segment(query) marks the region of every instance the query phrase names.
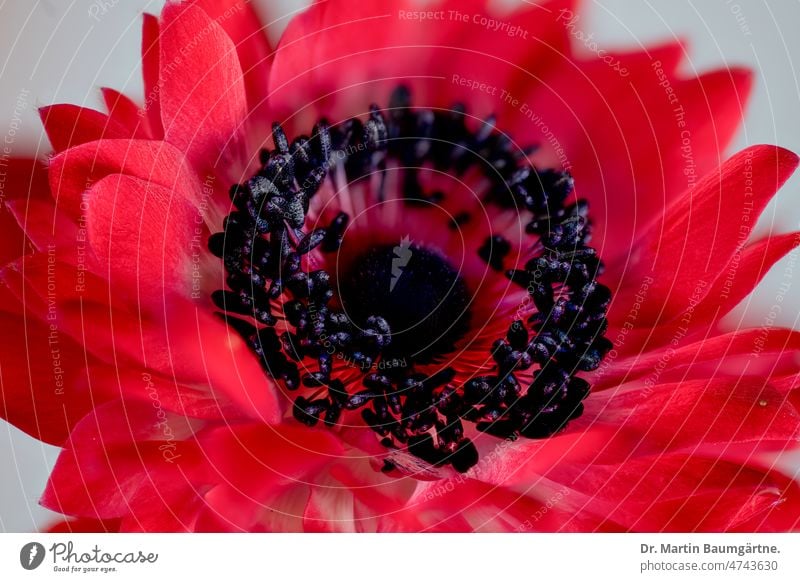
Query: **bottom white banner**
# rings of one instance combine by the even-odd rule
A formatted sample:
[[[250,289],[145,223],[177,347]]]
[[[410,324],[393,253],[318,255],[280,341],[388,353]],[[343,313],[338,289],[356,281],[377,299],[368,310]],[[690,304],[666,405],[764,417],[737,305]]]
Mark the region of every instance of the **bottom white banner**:
[[[152,577],[163,581],[169,576],[194,576],[199,580],[304,580],[313,578],[330,582],[448,580],[492,582],[510,580],[572,580],[579,576],[601,576],[616,580],[800,580],[800,534],[421,534],[235,534],[0,534],[0,580],[140,580]]]

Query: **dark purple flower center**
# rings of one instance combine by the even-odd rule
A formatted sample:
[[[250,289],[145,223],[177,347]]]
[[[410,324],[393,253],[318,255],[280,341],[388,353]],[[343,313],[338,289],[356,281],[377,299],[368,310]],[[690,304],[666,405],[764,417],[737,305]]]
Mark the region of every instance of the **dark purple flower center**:
[[[445,111],[412,108],[408,91],[400,87],[383,113],[374,105],[367,120],[351,119],[334,128],[320,120],[310,136],[300,136],[290,143],[279,126],[272,127],[275,149],[262,151],[262,168],[249,180],[230,189],[234,208],[225,220],[224,231],[211,236],[208,248],[226,264],[227,288],[214,292],[213,299],[228,323],[240,333],[260,359],[266,373],[297,394],[293,417],[306,425],[338,423],[355,410],[390,450],[404,450],[434,466],[448,465],[465,472],[479,460],[465,422],[486,433],[506,438],[551,436],[580,414],[590,386],[576,373],[595,369],[612,345],[604,336],[610,291],[596,281],[603,265],[588,243],[590,227],[586,202],[569,200],[573,181],[567,173],[535,168],[489,120],[473,130],[461,105]],[[508,322],[507,334],[495,339],[489,359],[494,365],[480,376],[460,377],[456,344],[472,330],[474,299],[458,270],[439,252],[414,243],[413,223],[407,239],[351,250],[341,244],[351,217],[343,211],[322,227],[308,228],[305,221],[311,201],[334,167],[352,183],[382,175],[389,161],[400,170],[403,204],[431,207],[448,194],[424,190],[419,173],[431,168],[459,176],[477,168],[490,185],[483,202],[515,209],[526,221],[531,256],[522,269],[510,270],[505,261],[512,245],[498,234],[475,242],[472,252],[528,291],[534,314]],[[351,252],[348,270],[335,283],[327,270],[304,267],[303,257],[315,249],[328,254]],[[360,385],[344,384],[334,371],[337,357],[361,375]],[[456,228],[473,218],[466,212],[454,215],[450,228]],[[386,180],[377,180],[376,200],[383,200]],[[398,462],[396,454],[384,462],[388,470]],[[522,384],[517,376],[526,371],[532,379]]]
[[[359,326],[365,325],[370,316],[376,315],[384,319],[391,329],[390,342],[381,353],[383,358],[403,358],[418,363],[427,363],[452,351],[457,341],[462,338],[469,328],[471,295],[459,273],[439,254],[402,240],[395,245],[373,247],[357,259],[353,267],[340,285],[341,297],[347,316]]]

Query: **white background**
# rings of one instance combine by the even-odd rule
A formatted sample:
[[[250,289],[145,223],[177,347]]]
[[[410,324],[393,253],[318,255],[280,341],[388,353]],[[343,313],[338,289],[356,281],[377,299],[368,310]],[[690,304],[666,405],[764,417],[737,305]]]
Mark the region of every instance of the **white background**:
[[[800,16],[800,1],[792,0],[585,0],[580,29],[595,32],[595,37],[604,48],[637,47],[649,43],[677,38],[688,41],[689,53],[684,72],[692,74],[722,65],[747,65],[757,72],[755,91],[745,123],[734,149],[757,143],[776,143],[800,153],[800,82],[796,66],[800,60],[800,35],[796,34]],[[14,145],[14,155],[46,153],[47,147],[35,108],[51,103],[70,102],[100,109],[98,86],[109,86],[142,100],[139,59],[141,12],[157,13],[164,0],[0,0],[0,133],[4,133],[21,94],[28,96],[22,129]],[[36,503],[58,449],[43,446],[0,420],[0,531],[30,531],[51,518]],[[760,231],[786,232],[800,229],[800,174],[788,183],[762,217]],[[749,304],[740,308],[735,319],[743,315],[746,323],[760,326],[782,280],[780,262],[763,283]],[[270,36],[277,36],[287,20],[280,18],[303,4],[296,0],[256,0],[270,26]],[[800,292],[795,288],[786,295],[778,324],[800,328]]]

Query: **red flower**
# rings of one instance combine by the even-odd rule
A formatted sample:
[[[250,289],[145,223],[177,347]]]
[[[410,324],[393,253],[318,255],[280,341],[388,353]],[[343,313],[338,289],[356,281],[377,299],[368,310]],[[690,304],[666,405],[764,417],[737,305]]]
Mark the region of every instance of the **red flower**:
[[[796,155],[772,146],[752,147],[722,163],[719,157],[736,130],[751,81],[747,71],[721,70],[694,79],[677,76],[684,48],[673,44],[640,52],[574,57],[569,44],[585,37],[573,3],[558,0],[495,15],[478,0],[443,3],[421,13],[402,0],[376,5],[328,0],[293,18],[274,51],[246,2],[168,2],[160,18],[144,18],[144,108],[112,90],[103,90],[109,114],[63,104],[41,110],[54,152],[46,170],[35,161],[12,161],[3,220],[3,342],[0,355],[5,418],[43,441],[64,447],[41,502],[73,519],[58,528],[165,531],[397,531],[792,530],[798,525],[798,485],[774,468],[774,454],[794,445],[799,435],[796,357],[800,334],[780,328],[726,330],[720,319],[747,295],[771,266],[800,242],[798,233],[751,240],[749,232],[766,203],[797,166]]]

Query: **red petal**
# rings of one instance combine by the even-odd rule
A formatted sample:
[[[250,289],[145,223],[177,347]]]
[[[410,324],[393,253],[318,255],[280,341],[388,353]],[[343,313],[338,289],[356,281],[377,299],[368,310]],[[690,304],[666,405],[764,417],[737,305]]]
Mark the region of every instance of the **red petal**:
[[[122,139],[131,137],[131,132],[117,122],[106,115],[97,111],[69,104],[60,104],[39,108],[40,116],[54,151],[58,153],[72,147],[103,138],[116,139]]]
[[[114,401],[97,408],[76,426],[57,461],[41,500],[42,505],[65,514],[104,520],[122,517],[138,509],[133,502],[138,492],[150,482],[170,477],[176,483],[188,484],[188,479],[197,477],[202,467],[194,441],[184,440],[194,432],[182,417],[163,413],[160,409],[145,403],[137,404]],[[170,510],[162,504],[163,511]]]
[[[756,442],[771,447],[784,447],[800,436],[800,414],[784,394],[765,383],[763,379],[744,377],[740,378],[717,378],[657,384],[652,386],[606,390],[587,400],[585,416],[580,423],[599,423],[618,428],[618,435],[606,445],[612,454],[637,456],[682,450],[693,451],[712,444],[722,454],[730,443]]]
[[[62,213],[58,213],[57,209],[51,200],[33,200],[12,200],[7,202],[7,206],[19,226],[23,230],[30,241],[40,253],[45,253],[52,248],[58,257],[59,262],[66,262],[74,265],[78,263],[79,251],[84,253],[84,267],[93,262],[90,257],[85,257],[86,249],[85,232],[81,233],[79,227],[69,218]]]
[[[621,268],[625,269],[624,279],[617,291],[610,319],[615,320],[626,317],[626,307],[636,303],[635,297],[645,277],[653,278],[635,325],[641,327],[668,321],[692,309],[707,293],[728,262],[747,237],[760,213],[774,194],[793,172],[798,162],[797,156],[787,150],[772,146],[756,146],[747,149],[728,160],[719,171],[708,176],[668,208],[663,219],[649,227],[636,244],[629,263]]]
[[[266,500],[257,500],[235,489],[224,484],[215,487],[203,498],[208,507],[197,517],[196,532],[302,532],[302,514],[309,495],[307,486],[298,483],[295,487],[273,491]]]
[[[89,191],[86,223],[89,241],[98,259],[107,265],[110,283],[122,290],[128,290],[133,298],[138,297],[141,302],[160,301],[164,293],[177,292],[188,296],[191,292],[190,253],[195,229],[199,229],[198,240],[205,237],[204,229],[196,225],[198,211],[188,200],[180,195],[180,190],[173,190],[133,177],[118,174],[105,177]]]
[[[0,337],[0,387],[2,391],[2,417],[22,430],[40,440],[60,446],[76,423],[96,405],[110,398],[114,390],[101,383],[93,382],[92,367],[101,365],[94,359],[86,355],[82,346],[60,331],[55,321],[45,324],[23,316],[0,313],[0,326],[4,330]]]
[[[185,197],[200,201],[200,185],[196,175],[189,166],[181,152],[166,142],[143,140],[108,140],[104,139],[72,148],[52,158],[50,165],[49,182],[56,202],[59,207],[77,220],[81,217],[80,207],[84,193],[95,183],[111,174],[126,174],[171,189],[179,189],[187,193]]]
[[[660,346],[675,338],[682,341],[684,337],[705,333],[748,296],[775,263],[800,244],[800,233],[790,233],[763,238],[735,251],[727,266],[719,271],[719,275],[701,301],[694,308],[690,318],[682,314],[670,322],[652,329],[630,331],[635,322],[629,316],[636,311],[631,303],[626,311],[621,303],[624,299],[615,300],[610,315],[613,324],[620,328],[627,325],[627,329],[623,334],[621,329],[616,332],[617,337],[628,337],[623,346],[619,346],[618,353],[630,354],[634,349],[640,352]],[[639,299],[634,295],[632,301],[637,302],[643,297],[639,293]]]
[[[18,301],[11,312],[18,313],[24,308],[30,317],[47,324],[55,322],[60,331],[72,336],[78,343],[83,344],[80,322],[81,303],[85,303],[88,308],[96,303],[107,303],[109,296],[109,288],[106,280],[100,278],[88,271],[82,271],[83,267],[80,263],[61,261],[58,256],[58,246],[46,253],[36,253],[19,259],[0,272],[0,277],[5,286]],[[76,318],[77,330],[71,327],[69,318]],[[53,284],[58,285],[58,293],[53,293]]]
[[[729,462],[715,457],[707,458],[673,454],[634,459],[619,465],[595,465],[588,468],[559,466],[553,471],[556,481],[591,498],[585,509],[591,510],[593,505],[605,506],[609,512],[629,530],[650,532],[737,531],[788,531],[797,526],[798,486],[790,478],[752,463]]]
[[[220,427],[204,436],[203,447],[213,468],[231,485],[250,494],[270,492],[272,488],[291,486],[312,477],[343,454],[343,448],[339,439],[332,433],[324,429],[310,429],[294,424],[270,425],[249,424],[236,426]]]
[[[201,490],[186,477],[182,479],[169,472],[150,471],[147,479],[143,479],[139,488],[129,498],[130,511],[122,517],[119,528],[121,532],[171,532],[183,533],[193,531],[199,514],[206,506]]]
[[[525,85],[525,93],[519,95],[520,106],[506,110],[514,121],[511,125],[517,134],[538,136],[543,148],[535,157],[540,164],[566,166],[574,173],[579,194],[588,199],[597,218],[593,243],[607,259],[628,251],[636,234],[698,178],[720,165],[720,154],[730,141],[742,117],[742,108],[751,87],[751,74],[742,70],[717,71],[698,78],[680,79],[674,72],[683,50],[676,44],[631,54],[603,53],[603,59],[582,61],[569,57]],[[575,23],[563,21],[559,25],[571,27],[572,34],[585,33],[582,20]],[[628,74],[622,75],[617,67],[624,69]]]
[[[165,301],[162,306],[163,314],[155,314],[137,319],[129,313],[110,312],[108,308],[98,308],[85,314],[85,318],[92,318],[89,331],[97,336],[92,341],[94,349],[110,352],[109,340],[117,350],[135,362],[183,384],[197,384],[221,400],[234,402],[239,416],[261,419],[265,422],[278,422],[283,416],[284,399],[275,385],[267,376],[255,356],[238,334],[213,315],[208,306],[197,306],[185,301]]]
[[[402,510],[389,513],[382,519],[383,531],[466,532],[478,531],[485,532],[577,531],[614,530],[620,528],[612,523],[613,516],[582,510],[578,493],[565,487],[557,487],[543,481],[522,491],[517,491],[500,484],[492,484],[464,476],[450,480],[434,482],[418,488],[417,493]]]
[[[362,525],[355,522],[355,502],[353,493],[348,489],[333,485],[335,486],[317,486],[311,489],[310,495],[303,514],[303,531],[319,533],[355,533],[359,531],[357,527]]]
[[[5,204],[0,207],[0,265],[5,265],[17,259],[21,256],[30,252],[30,243],[24,232],[19,226],[15,217]]]
[[[265,28],[260,21],[251,3],[244,3],[239,0],[194,0],[194,3],[205,11],[211,19],[220,25],[234,43],[242,70],[249,106],[251,110],[264,105],[268,96],[268,87],[269,71],[273,51],[268,41]]]
[[[175,145],[201,169],[218,164],[223,150],[233,145],[247,115],[247,104],[241,69],[234,45],[221,27],[196,6],[171,2],[164,7],[161,18],[160,55],[160,85],[161,113],[165,131],[165,140]]]
[[[153,367],[172,377],[191,379],[208,388],[211,392],[236,404],[239,415],[260,420],[267,423],[279,422],[284,415],[284,408],[287,400],[276,385],[268,376],[257,359],[241,337],[211,312],[210,305],[194,305],[185,301],[166,301],[163,307],[163,317],[155,317],[147,323],[146,333],[139,336],[140,346],[131,346],[131,350]]]
[[[0,267],[15,260],[31,251],[30,242],[18,224],[13,212],[12,205],[23,204],[29,200],[49,199],[49,189],[46,170],[42,163],[34,159],[14,158],[6,159],[0,158],[0,180],[2,184],[1,196],[5,203],[0,205]]]
[[[103,87],[101,90],[106,106],[109,112],[110,119],[126,129],[128,133],[125,137],[148,138],[153,138],[154,134],[150,129],[146,111],[141,109],[129,98],[123,94],[111,88]]]
[[[4,194],[8,199],[28,198],[32,197],[39,198],[48,198],[49,186],[46,167],[39,159],[25,158],[11,158],[4,161],[5,165],[3,169],[5,173]]]
[[[76,267],[56,262],[56,280],[68,282],[59,288],[55,303],[59,331],[83,345],[86,351],[103,360],[128,369],[145,369],[175,381],[181,386],[197,386],[210,397],[220,401],[225,418],[259,418],[267,422],[278,422],[283,415],[285,402],[245,342],[217,316],[213,315],[211,305],[196,306],[188,301],[162,298],[160,307],[149,313],[136,305],[131,306],[120,300],[105,281],[94,278],[87,271],[83,285],[77,285]],[[52,299],[47,297],[49,269],[46,255],[25,259],[25,265],[3,271],[3,279],[19,300],[23,298],[31,316],[45,323]],[[211,413],[211,402],[192,402],[192,394],[180,392],[180,403],[186,404],[188,398],[198,415],[206,416]],[[230,402],[236,403],[236,413],[226,405]]]
[[[602,390],[639,379],[651,384],[662,382],[675,382],[687,379],[708,378],[721,374],[732,377],[739,374],[769,376],[772,372],[762,364],[774,362],[775,357],[795,354],[800,348],[800,332],[775,327],[766,334],[764,329],[744,329],[725,334],[685,341],[683,335],[676,335],[676,330],[656,330],[652,333],[656,336],[667,335],[666,343],[676,338],[668,347],[656,349],[631,341],[634,345],[625,352],[637,351],[636,355],[624,356],[603,366],[588,378],[594,390]],[[608,337],[626,337],[612,330]],[[616,347],[621,354],[625,346],[620,345]]]
[[[703,302],[697,306],[698,324],[714,321],[726,314],[749,295],[772,267],[781,259],[800,244],[800,232],[765,237],[749,244],[734,254],[726,269],[723,269]]]
[[[173,413],[192,418],[209,419],[219,419],[226,418],[230,420],[241,418],[241,413],[233,408],[229,401],[221,401],[222,394],[215,394],[209,386],[194,386],[182,384],[171,378],[156,373],[143,367],[119,366],[115,369],[110,367],[97,370],[95,374],[95,381],[114,388],[122,398],[130,402],[143,401]]]
[[[522,5],[511,11],[488,8],[483,0],[451,0],[432,7],[430,13],[438,15],[437,19],[418,19],[411,15],[420,13],[418,4],[406,0],[393,0],[381,3],[327,1],[314,3],[308,10],[292,19],[281,38],[270,75],[270,97],[277,119],[290,119],[298,126],[309,125],[320,113],[336,120],[364,113],[372,101],[386,107],[391,90],[402,84],[411,87],[415,105],[445,107],[468,98],[472,115],[487,115],[497,110],[501,102],[501,90],[509,90],[511,77],[522,78],[529,63],[539,66],[554,54],[566,48],[564,28],[553,21],[560,10],[573,6],[574,2],[562,0],[541,4]],[[488,90],[472,90],[461,84],[461,80],[487,84]],[[487,29],[486,22],[509,25],[501,31]],[[455,17],[455,13],[467,16],[467,23]]]

